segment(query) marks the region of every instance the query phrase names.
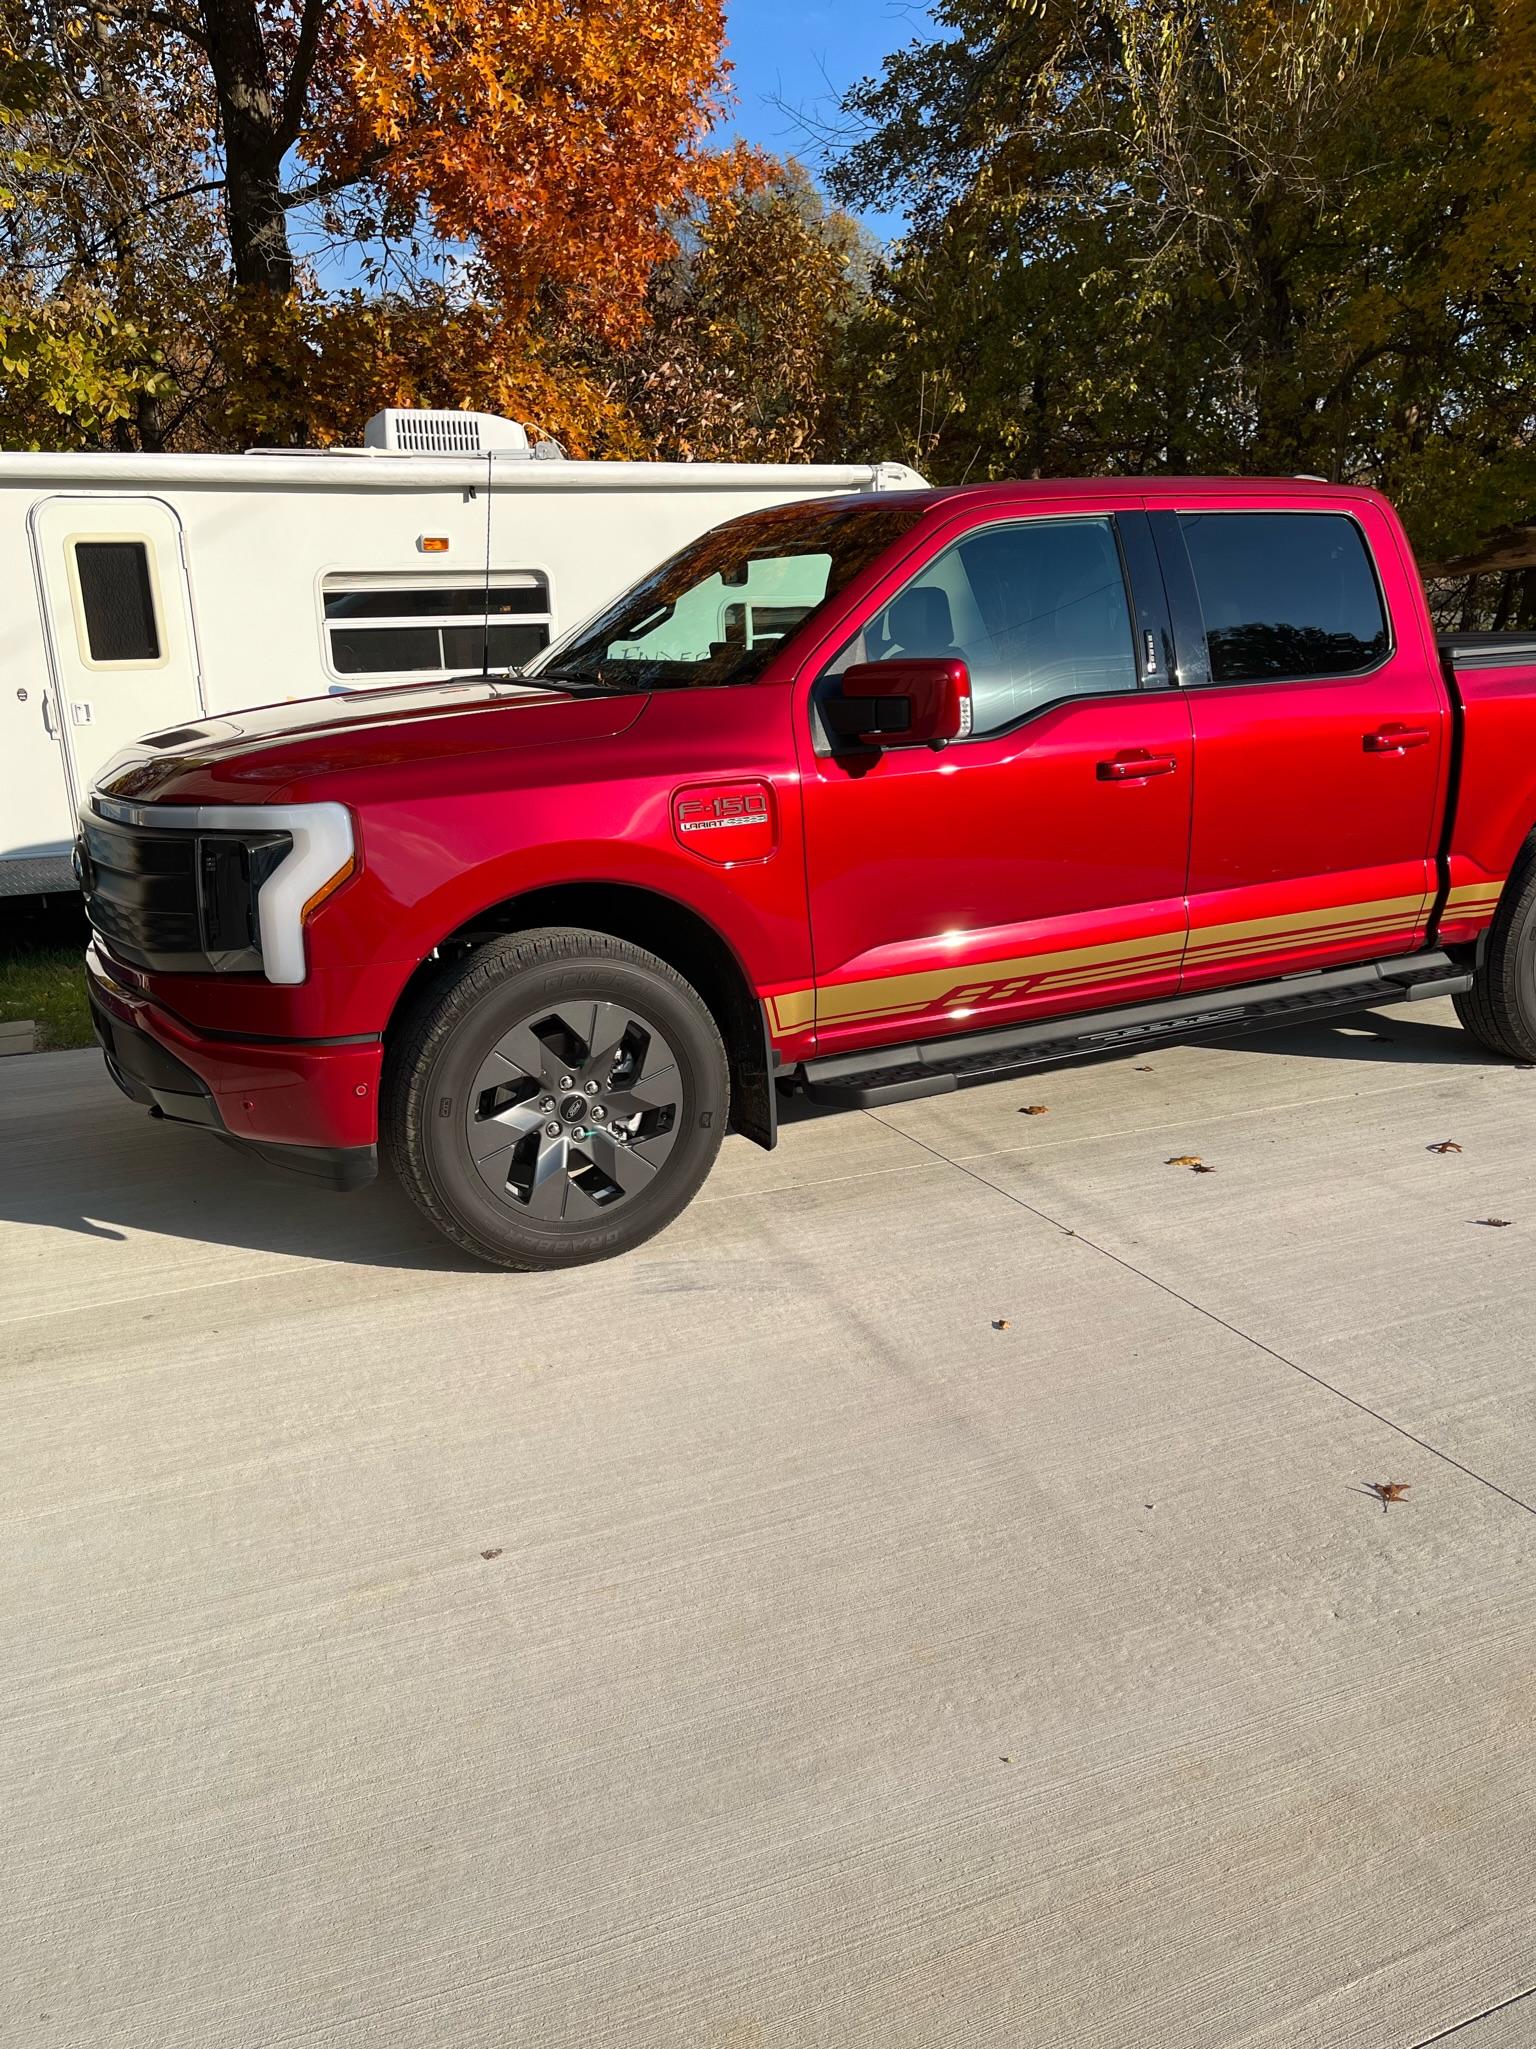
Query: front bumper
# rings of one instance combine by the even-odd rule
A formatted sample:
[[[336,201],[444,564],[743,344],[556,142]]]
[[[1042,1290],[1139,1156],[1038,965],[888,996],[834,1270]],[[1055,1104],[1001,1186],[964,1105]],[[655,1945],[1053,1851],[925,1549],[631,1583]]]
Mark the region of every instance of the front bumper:
[[[86,952],[86,979],[94,1026],[112,1079],[131,1098],[159,1116],[202,1127],[271,1163],[340,1189],[353,1189],[373,1180],[377,1171],[377,1096],[383,1049],[379,1039],[327,1043],[241,1039],[197,1032],[146,994],[114,979],[111,963],[93,944]]]

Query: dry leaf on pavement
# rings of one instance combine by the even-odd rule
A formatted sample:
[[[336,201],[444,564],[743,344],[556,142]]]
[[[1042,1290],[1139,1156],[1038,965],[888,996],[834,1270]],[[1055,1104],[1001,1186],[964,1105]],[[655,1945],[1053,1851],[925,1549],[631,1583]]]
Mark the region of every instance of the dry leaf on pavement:
[[[1505,1228],[1510,1227],[1512,1220],[1489,1216],[1481,1219],[1472,1220],[1477,1224],[1495,1228]]]
[[[1171,1166],[1188,1168],[1197,1173],[1214,1173],[1215,1169],[1205,1164],[1198,1156],[1191,1155],[1171,1156],[1165,1163]]]
[[[1391,1481],[1383,1483],[1373,1482],[1367,1484],[1370,1491],[1380,1498],[1385,1514],[1390,1504],[1402,1502],[1409,1490],[1409,1484]]]
[[[1464,1150],[1458,1142],[1447,1140],[1429,1145],[1426,1149],[1433,1153],[1441,1154],[1460,1153]]]
[[[1019,1114],[1033,1117],[1042,1115],[1049,1114],[1049,1106],[1034,1104],[1019,1107]]]

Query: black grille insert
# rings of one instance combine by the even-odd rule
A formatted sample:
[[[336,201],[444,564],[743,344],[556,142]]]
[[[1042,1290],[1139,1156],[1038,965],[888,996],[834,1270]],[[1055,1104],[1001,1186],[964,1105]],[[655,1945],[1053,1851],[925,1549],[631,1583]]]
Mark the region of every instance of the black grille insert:
[[[289,834],[200,834],[194,831],[120,824],[91,813],[82,820],[84,902],[91,926],[111,954],[132,965],[156,971],[193,973],[259,971],[262,963],[256,913],[256,892],[292,844]]]

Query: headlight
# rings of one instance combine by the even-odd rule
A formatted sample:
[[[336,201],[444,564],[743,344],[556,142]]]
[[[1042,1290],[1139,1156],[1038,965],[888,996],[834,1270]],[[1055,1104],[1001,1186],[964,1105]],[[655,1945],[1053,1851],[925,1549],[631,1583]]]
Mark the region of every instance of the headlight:
[[[134,828],[162,844],[173,835],[195,833],[196,920],[202,943],[203,964],[183,949],[175,964],[188,972],[204,964],[222,972],[261,971],[273,984],[300,985],[306,978],[305,922],[356,869],[356,844],[350,811],[336,803],[253,806],[135,804],[97,793],[90,809],[114,826]],[[168,965],[141,951],[146,966]]]
[[[265,964],[258,918],[258,897],[292,850],[292,837],[284,831],[256,835],[217,834],[200,836],[197,842],[198,907],[203,949],[212,967],[219,972],[261,972]]]

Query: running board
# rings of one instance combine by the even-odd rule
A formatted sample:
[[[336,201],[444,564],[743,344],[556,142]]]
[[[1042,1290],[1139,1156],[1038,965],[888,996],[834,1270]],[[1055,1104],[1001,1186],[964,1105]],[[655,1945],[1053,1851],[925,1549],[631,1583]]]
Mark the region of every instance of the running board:
[[[1406,1000],[1420,1000],[1466,991],[1474,977],[1439,951],[1375,963],[1366,963],[1230,990],[1207,992],[1109,1011],[1078,1020],[1064,1019],[836,1056],[804,1063],[795,1077],[811,1101],[839,1107],[876,1107],[998,1080],[1042,1066],[1137,1048],[1153,1042],[1209,1035],[1228,1036]]]

